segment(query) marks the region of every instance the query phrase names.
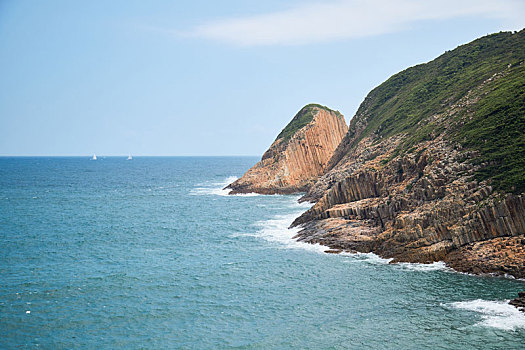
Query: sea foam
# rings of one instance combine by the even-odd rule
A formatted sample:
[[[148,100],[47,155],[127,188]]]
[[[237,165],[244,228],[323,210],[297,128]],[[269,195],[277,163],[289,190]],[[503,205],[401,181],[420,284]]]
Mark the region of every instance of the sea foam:
[[[250,236],[264,239],[269,242],[276,243],[280,248],[287,249],[300,249],[322,253],[329,248],[319,244],[311,244],[299,241],[293,238],[299,232],[300,228],[288,228],[294,220],[306,210],[310,208],[313,205],[309,203],[298,203],[299,196],[287,196],[291,200],[284,206],[288,209],[294,210],[290,213],[277,215],[269,219],[259,221],[254,224],[256,230],[254,233],[240,234],[243,236]]]
[[[329,248],[318,244],[311,244],[299,241],[293,238],[299,231],[299,228],[288,228],[293,221],[301,212],[285,215],[279,215],[271,219],[258,222],[254,225],[259,228],[253,236],[261,238],[267,241],[277,243],[280,247],[290,249],[300,249],[322,253]]]
[[[457,309],[472,311],[481,315],[482,320],[474,325],[477,326],[481,326],[495,328],[503,330],[512,331],[519,329],[525,329],[525,314],[512,305],[508,304],[508,301],[493,301],[478,299],[475,300],[458,302],[447,304],[447,306]]]
[[[385,265],[390,263],[394,259],[388,258],[383,258],[378,255],[374,253],[357,253],[343,252],[339,255],[345,256],[351,258],[345,261],[345,263],[356,263],[363,262],[374,265]]]
[[[225,179],[221,181],[217,182],[208,182],[197,184],[195,188],[190,191],[190,195],[209,195],[226,196],[230,196],[231,189],[225,189],[225,187],[238,179],[238,177],[234,176],[230,176]],[[245,194],[237,194],[234,196],[257,196],[260,194],[254,193],[249,193]]]
[[[416,263],[399,263],[395,265],[398,266],[403,269],[411,270],[416,271],[435,271],[439,270],[444,271],[452,271],[452,269],[448,267],[447,267],[445,263],[441,261],[437,261],[439,262],[428,263],[430,264]]]

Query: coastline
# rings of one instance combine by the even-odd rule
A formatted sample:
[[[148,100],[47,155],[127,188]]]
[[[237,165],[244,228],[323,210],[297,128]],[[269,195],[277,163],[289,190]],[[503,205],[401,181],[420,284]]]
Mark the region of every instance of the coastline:
[[[522,281],[525,282],[525,277],[521,276],[517,277],[504,271],[504,270],[475,268],[475,266],[469,266],[465,264],[451,264],[445,260],[427,261],[412,261],[396,260],[373,250],[367,251],[361,251],[344,248],[345,244],[343,241],[339,242],[334,242],[334,240],[328,238],[324,242],[321,238],[317,241],[305,241],[300,232],[292,238],[310,244],[319,244],[327,249],[323,252],[329,254],[349,254],[353,255],[368,254],[372,254],[392,265],[399,265],[408,264],[418,266],[434,266],[442,264],[444,269],[447,269],[455,273],[473,276],[486,277],[503,278]]]
[[[346,229],[348,225],[344,224],[327,229],[317,227],[318,221],[313,221],[293,227],[292,223],[301,215],[309,209],[303,200],[305,191],[285,193],[273,192],[268,194],[264,193],[244,191],[238,193],[227,186],[220,189],[220,193],[214,193],[223,196],[247,196],[270,195],[279,195],[292,196],[297,198],[296,203],[305,209],[290,220],[287,229],[296,231],[290,238],[299,243],[322,247],[314,250],[327,254],[358,255],[365,255],[372,254],[376,259],[388,264],[400,266],[403,264],[409,264],[412,266],[439,266],[439,269],[445,269],[457,273],[472,276],[503,278],[517,280],[525,282],[525,274],[517,274],[508,273],[502,266],[492,265],[479,266],[475,264],[469,264],[464,262],[461,257],[430,261],[428,259],[422,260],[406,260],[392,257],[384,254],[380,251],[374,250],[372,243],[353,241],[346,238],[341,234],[342,229]],[[509,237],[521,241],[523,238],[519,237]],[[482,244],[486,242],[476,242],[471,244]],[[224,181],[216,185],[224,185]],[[235,177],[230,177],[226,181],[233,179]],[[292,216],[288,215],[288,219],[292,218]]]
[[[519,236],[511,237],[503,237],[494,239],[490,242],[484,241],[471,243],[457,250],[452,250],[440,258],[430,260],[425,256],[419,260],[423,256],[413,255],[401,256],[388,254],[388,250],[378,245],[372,236],[375,232],[360,226],[351,227],[349,223],[342,220],[333,219],[325,226],[326,222],[313,221],[299,226],[299,231],[293,238],[306,243],[319,244],[327,247],[328,253],[336,254],[344,252],[353,253],[373,253],[384,259],[391,259],[390,263],[407,263],[430,264],[437,262],[443,262],[448,267],[459,273],[465,273],[473,275],[495,276],[511,278],[525,281],[525,271],[505,264],[505,261],[498,262],[483,256],[469,259],[465,259],[465,252],[474,253],[481,250],[472,249],[472,245],[489,245],[489,247],[483,247],[482,251],[492,253],[499,253],[505,257],[506,251],[496,251],[500,244],[499,240],[504,239],[517,240],[519,245],[524,238]],[[517,246],[509,244],[505,249],[511,249]]]

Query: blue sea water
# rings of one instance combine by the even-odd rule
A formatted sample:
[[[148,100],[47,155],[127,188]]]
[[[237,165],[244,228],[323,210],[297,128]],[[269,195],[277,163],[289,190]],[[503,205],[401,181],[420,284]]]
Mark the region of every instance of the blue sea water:
[[[393,265],[373,254],[343,255],[323,254],[324,248],[295,242],[292,238],[296,231],[285,229],[308,205],[296,203],[298,196],[228,196],[222,187],[240,175],[258,160],[252,157],[137,157],[130,161],[123,157],[106,157],[93,162],[86,157],[56,158],[4,158],[0,159],[0,348],[117,349],[425,349],[523,349],[525,342],[525,315],[505,303],[525,287],[525,281],[464,275],[448,270],[441,262],[430,265],[406,264]]]

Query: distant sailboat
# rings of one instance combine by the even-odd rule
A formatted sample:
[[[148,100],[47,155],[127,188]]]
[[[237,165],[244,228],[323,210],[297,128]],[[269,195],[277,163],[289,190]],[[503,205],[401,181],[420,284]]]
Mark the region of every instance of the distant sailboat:
[[[97,160],[97,158],[95,154],[94,154],[92,158],[92,160]]]
[[[132,160],[133,159],[131,155],[132,154],[129,154],[127,160]]]

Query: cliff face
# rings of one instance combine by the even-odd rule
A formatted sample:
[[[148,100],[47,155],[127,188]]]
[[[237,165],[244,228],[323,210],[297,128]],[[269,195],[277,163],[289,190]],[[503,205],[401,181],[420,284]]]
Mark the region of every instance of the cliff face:
[[[301,109],[264,154],[261,161],[251,168],[239,179],[226,187],[232,189],[231,194],[252,192],[266,194],[303,192],[309,189],[324,172],[327,163],[339,143],[347,131],[347,126],[342,115],[325,107],[317,105],[307,105]]]
[[[335,249],[363,252],[374,252],[395,261],[428,262],[442,260],[457,270],[476,273],[510,274],[522,279],[525,275],[525,32],[501,33],[482,38],[443,55],[431,62],[408,69],[392,77],[369,94],[352,120],[348,131],[327,165],[327,171],[302,199],[317,202],[312,208],[296,219],[293,225],[303,227],[296,238],[311,243],[320,243]]]

